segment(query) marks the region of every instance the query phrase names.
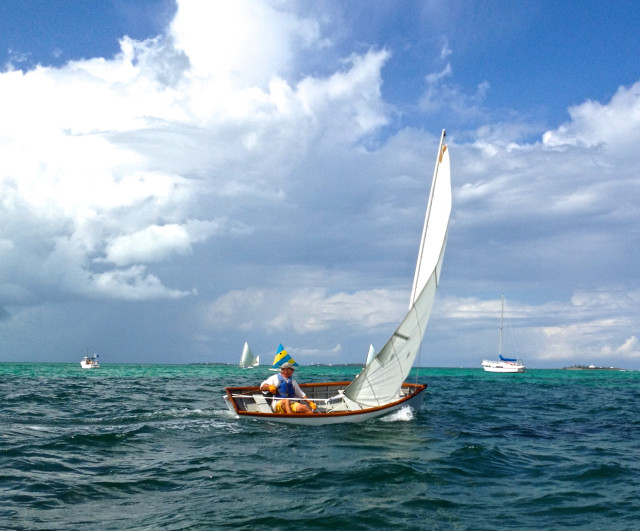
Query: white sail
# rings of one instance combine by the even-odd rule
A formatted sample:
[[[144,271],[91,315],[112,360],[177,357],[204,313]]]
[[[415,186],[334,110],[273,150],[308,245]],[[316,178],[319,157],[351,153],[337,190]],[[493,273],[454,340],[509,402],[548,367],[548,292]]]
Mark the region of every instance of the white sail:
[[[437,276],[439,281],[442,257],[445,247],[452,202],[449,155],[446,144],[444,144],[445,131],[443,130],[440,142],[438,155],[434,171],[427,210],[425,218],[409,306],[410,310],[424,288],[437,266]]]
[[[375,357],[377,353],[375,349],[371,343],[370,345],[366,361],[365,365],[368,365]]]
[[[380,406],[397,400],[402,384],[408,375],[418,353],[433,304],[439,280],[445,248],[451,208],[451,183],[449,154],[444,141],[445,133],[443,130],[435,167],[417,262],[409,310],[398,328],[374,359],[365,367],[345,390],[344,395],[364,407]]]
[[[258,365],[259,359],[255,357],[249,346],[247,342],[245,342],[239,365],[241,367],[248,368],[253,367]]]

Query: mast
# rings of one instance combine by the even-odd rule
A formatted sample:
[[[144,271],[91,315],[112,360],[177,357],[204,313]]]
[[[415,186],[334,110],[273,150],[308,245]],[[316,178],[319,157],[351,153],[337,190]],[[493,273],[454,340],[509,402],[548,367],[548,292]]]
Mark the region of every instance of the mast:
[[[503,324],[504,304],[504,294],[502,294],[502,300],[501,315],[500,324],[499,345],[499,355],[503,354],[502,353],[502,349],[503,329]]]

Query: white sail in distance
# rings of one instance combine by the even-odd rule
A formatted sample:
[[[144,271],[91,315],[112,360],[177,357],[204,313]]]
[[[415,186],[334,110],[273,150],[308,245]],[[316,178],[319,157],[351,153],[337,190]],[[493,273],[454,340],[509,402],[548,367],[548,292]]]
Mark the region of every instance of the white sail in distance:
[[[394,333],[377,355],[357,376],[345,390],[346,396],[364,407],[382,406],[398,399],[400,388],[407,377],[419,351],[427,323],[430,315],[439,281],[446,243],[452,201],[449,151],[444,143],[445,131],[443,130],[435,166],[415,272],[408,313]]]
[[[256,366],[259,364],[259,358],[255,357],[247,342],[245,342],[243,349],[239,366],[242,367],[248,368]]]

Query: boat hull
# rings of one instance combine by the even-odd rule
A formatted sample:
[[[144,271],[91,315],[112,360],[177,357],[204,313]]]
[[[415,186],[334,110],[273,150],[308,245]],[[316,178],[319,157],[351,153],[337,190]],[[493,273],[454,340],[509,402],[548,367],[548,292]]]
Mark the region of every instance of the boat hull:
[[[315,413],[309,414],[292,415],[275,413],[271,411],[250,411],[246,409],[252,407],[252,397],[259,393],[259,387],[243,387],[225,388],[226,394],[224,398],[228,408],[236,417],[288,424],[313,426],[330,424],[357,423],[381,417],[406,407],[410,407],[417,411],[421,409],[427,385],[419,384],[403,384],[402,390],[403,396],[396,401],[380,406],[357,409],[320,411],[333,406],[319,406]],[[351,382],[328,383],[301,384],[301,387],[311,401],[327,401],[331,399],[329,395],[340,398],[340,394]],[[339,398],[337,403],[342,405]],[[321,398],[326,394],[326,398]]]
[[[521,364],[506,364],[491,362],[483,362],[482,366],[485,372],[498,373],[525,373],[525,366]]]

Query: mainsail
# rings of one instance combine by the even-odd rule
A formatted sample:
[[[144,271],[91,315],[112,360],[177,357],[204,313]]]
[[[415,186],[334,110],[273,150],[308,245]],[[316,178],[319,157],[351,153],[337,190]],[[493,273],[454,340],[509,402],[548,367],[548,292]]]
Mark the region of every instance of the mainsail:
[[[402,385],[409,373],[418,353],[433,304],[440,277],[440,273],[445,249],[452,201],[449,153],[444,143],[445,131],[443,130],[434,172],[418,257],[408,312],[398,328],[377,355],[357,376],[344,392],[347,397],[365,407],[372,407],[384,405],[397,399]]]

